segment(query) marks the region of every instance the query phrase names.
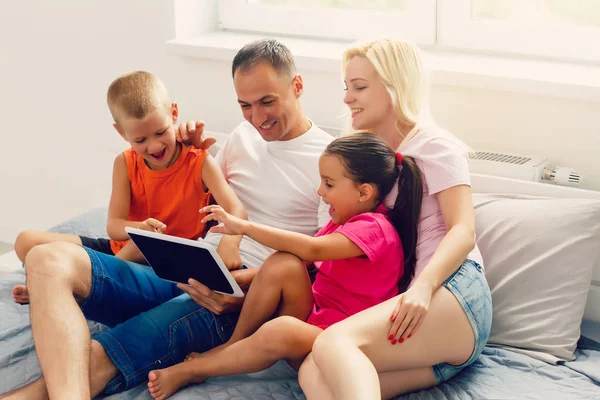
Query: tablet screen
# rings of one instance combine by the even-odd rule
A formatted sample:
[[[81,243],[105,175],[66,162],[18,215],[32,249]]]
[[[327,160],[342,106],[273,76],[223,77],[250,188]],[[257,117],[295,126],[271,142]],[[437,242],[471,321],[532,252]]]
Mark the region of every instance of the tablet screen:
[[[234,290],[208,250],[190,245],[144,236],[129,232],[129,234],[157,275],[163,279],[187,284],[189,278],[195,279],[212,290],[228,294],[233,294]]]

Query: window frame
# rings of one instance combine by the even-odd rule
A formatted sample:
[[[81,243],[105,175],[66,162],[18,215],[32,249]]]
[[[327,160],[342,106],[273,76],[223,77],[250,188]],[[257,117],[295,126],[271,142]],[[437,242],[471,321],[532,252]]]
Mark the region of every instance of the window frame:
[[[236,31],[244,31],[305,37],[316,37],[348,41],[367,38],[394,37],[403,36],[421,45],[434,45],[436,37],[436,0],[410,0],[407,12],[373,11],[346,9],[313,9],[297,7],[282,7],[257,4],[248,4],[248,0],[228,0],[219,2],[219,28],[223,30]],[[259,26],[255,21],[263,21]]]

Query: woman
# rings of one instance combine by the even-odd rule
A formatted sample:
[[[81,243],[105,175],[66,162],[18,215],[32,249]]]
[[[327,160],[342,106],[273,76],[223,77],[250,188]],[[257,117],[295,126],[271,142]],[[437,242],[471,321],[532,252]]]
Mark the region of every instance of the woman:
[[[483,272],[481,256],[475,244],[474,217],[471,195],[466,147],[455,137],[435,126],[431,121],[427,99],[427,86],[419,49],[411,44],[401,40],[378,40],[347,49],[343,58],[343,72],[346,91],[344,101],[351,110],[353,130],[368,130],[381,137],[395,150],[414,158],[422,174],[424,191],[420,221],[415,274],[408,290],[392,299],[366,310],[330,327],[316,339],[312,352],[301,366],[299,378],[302,388],[309,399],[361,399],[386,398],[431,387],[446,381],[477,359],[486,343],[490,331],[492,316],[491,296]],[[396,194],[391,193],[387,202],[393,201]]]

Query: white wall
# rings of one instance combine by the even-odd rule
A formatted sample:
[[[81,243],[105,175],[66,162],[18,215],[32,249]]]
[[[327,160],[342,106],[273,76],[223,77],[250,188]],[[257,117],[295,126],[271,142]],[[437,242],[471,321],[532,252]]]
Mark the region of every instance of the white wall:
[[[2,122],[0,168],[0,241],[13,241],[17,232],[27,228],[43,229],[92,207],[105,206],[109,197],[112,159],[126,145],[113,129],[104,98],[107,86],[116,75],[129,70],[144,69],[157,74],[164,80],[173,97],[180,105],[181,119],[202,118],[207,122],[207,129],[223,132],[231,130],[241,119],[230,76],[230,62],[167,55],[165,41],[175,37],[173,0],[93,0],[88,1],[64,0],[49,2],[42,0],[22,0],[3,7],[0,17],[0,118]],[[553,163],[577,168],[585,175],[582,187],[600,190],[600,162],[597,153],[600,148],[600,115],[598,102],[584,101],[439,85],[433,88],[433,113],[438,122],[474,147],[550,157]],[[338,74],[302,71],[306,88],[303,103],[306,112],[316,123],[339,127],[343,122],[342,86]]]

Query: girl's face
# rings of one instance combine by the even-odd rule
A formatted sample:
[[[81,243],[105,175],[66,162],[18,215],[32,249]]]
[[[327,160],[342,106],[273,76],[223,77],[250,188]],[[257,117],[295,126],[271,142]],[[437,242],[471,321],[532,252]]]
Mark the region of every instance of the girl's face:
[[[352,127],[356,130],[373,130],[378,133],[377,126],[389,126],[390,122],[392,127],[395,120],[395,116],[393,110],[393,104],[389,93],[381,81],[373,65],[367,58],[360,56],[355,56],[348,61],[345,68],[345,76],[344,81],[346,93],[344,97],[344,101],[350,109],[352,117]]]
[[[321,155],[319,162],[319,169],[321,177],[321,184],[318,190],[318,195],[322,197],[323,201],[330,206],[329,213],[333,222],[337,224],[343,224],[351,218],[359,214],[372,210],[373,206],[372,202],[373,194],[367,187],[368,185],[362,185],[358,184],[349,178],[346,174],[346,170],[339,157],[334,155]]]

